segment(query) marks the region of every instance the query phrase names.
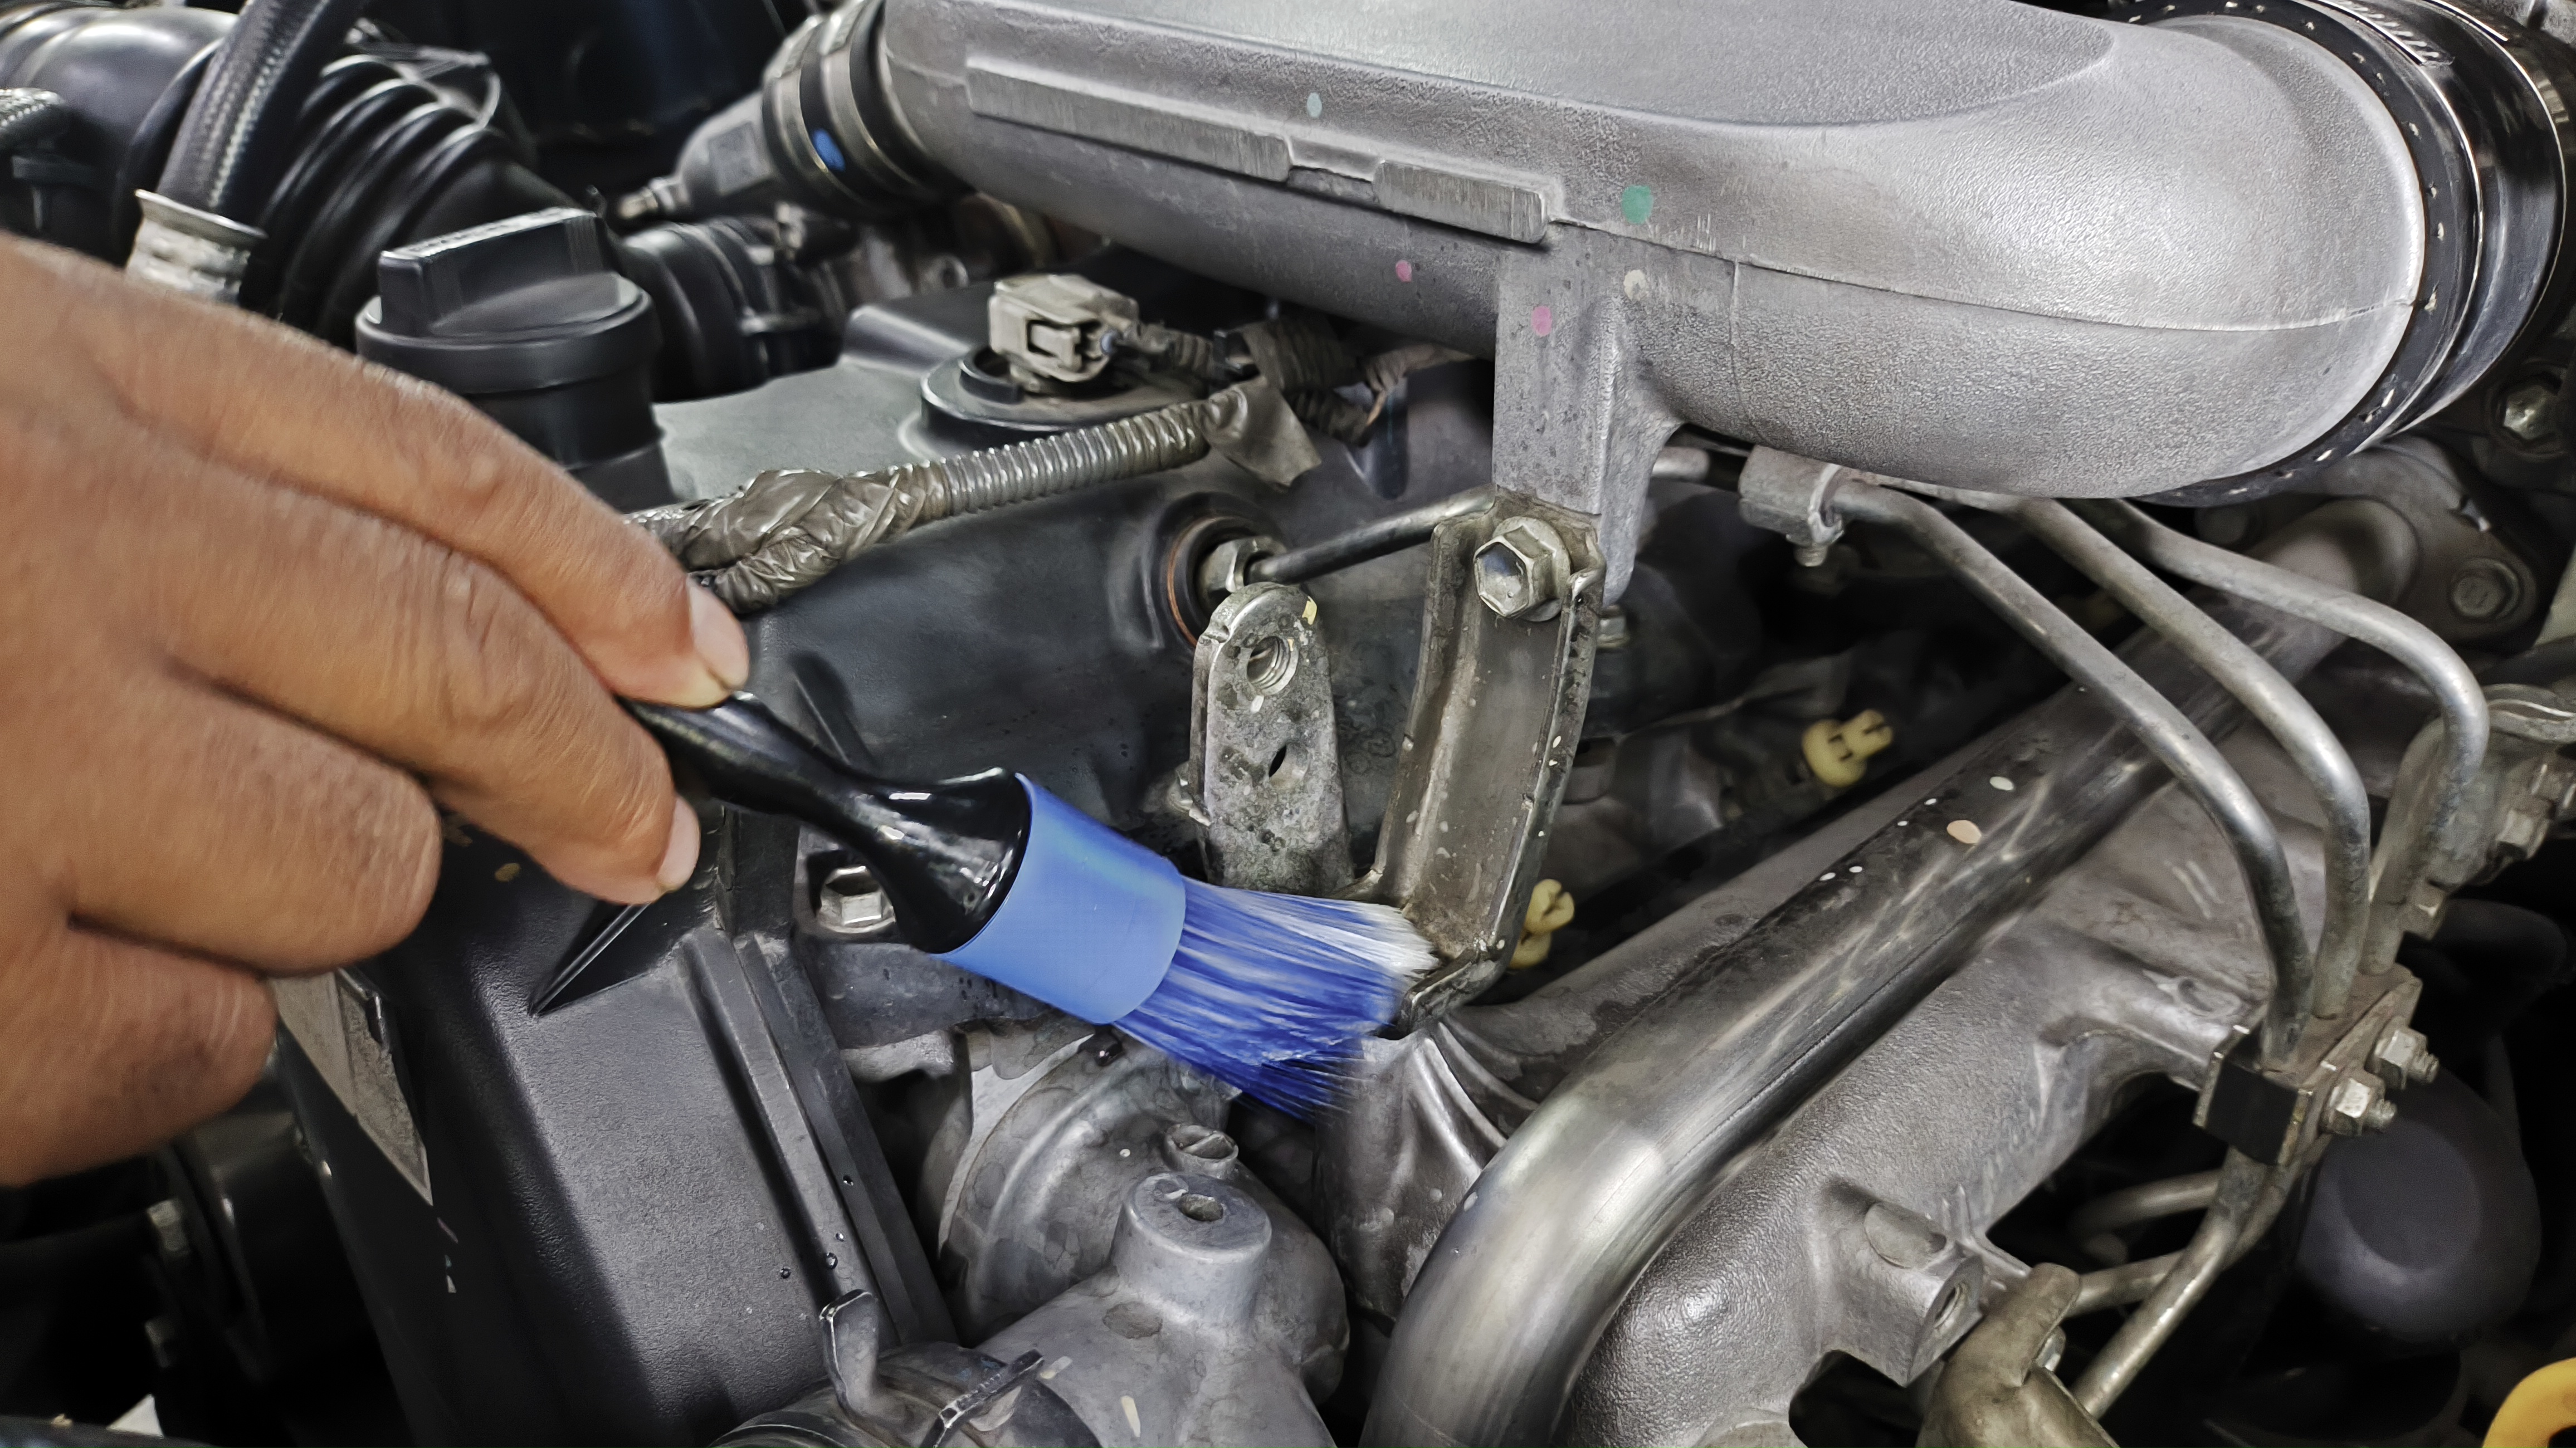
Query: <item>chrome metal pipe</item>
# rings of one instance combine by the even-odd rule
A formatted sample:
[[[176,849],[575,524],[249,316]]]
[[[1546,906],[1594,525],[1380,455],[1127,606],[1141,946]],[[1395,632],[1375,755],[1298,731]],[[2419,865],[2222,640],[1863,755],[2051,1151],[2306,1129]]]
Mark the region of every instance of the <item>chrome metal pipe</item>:
[[[2446,760],[2427,839],[2443,838],[2466,800],[2482,765],[2490,729],[2484,692],[2460,656],[2426,626],[2388,606],[2255,559],[2223,550],[2165,527],[2133,505],[2112,500],[2073,505],[2113,537],[2157,567],[2245,599],[2322,625],[2388,653],[2422,680],[2437,702],[2443,721]],[[2389,883],[2410,842],[2384,838],[2371,867],[2374,902],[2402,907],[2415,882]],[[2319,994],[2319,1009],[2335,1013],[2343,1006],[2342,983],[2329,980]],[[2394,940],[2366,939],[2363,959],[2375,969],[2394,948]]]
[[[1875,521],[1897,528],[1930,553],[2011,626],[2082,684],[2097,691],[2212,815],[2238,859],[2274,969],[2274,990],[2260,1036],[2265,1064],[2286,1062],[2305,1026],[2313,996],[2313,962],[2285,854],[2267,811],[2215,747],[2170,701],[1947,517],[1918,498],[1852,479],[1833,494],[1830,506],[1844,518]],[[2251,694],[2278,706],[2233,659],[2213,668],[2224,652],[2207,631],[2225,632],[2202,612],[2177,598],[2178,609],[2157,608],[2163,619],[2158,629],[2242,699]],[[2111,551],[2107,543],[2091,559],[2101,565]]]
[[[1970,949],[2165,781],[2165,772],[2100,693],[2068,689],[1959,760],[1954,784],[1931,793],[1847,853],[1829,881],[1814,881],[1724,947],[1707,951],[1644,1010],[1581,1057],[1500,1150],[1431,1249],[1406,1300],[1364,1438],[1373,1443],[1546,1442],[1597,1338],[1648,1263],[1714,1192],[1720,1170],[1945,980]],[[2145,637],[2128,650],[2139,675],[2190,724],[2217,731],[2244,716],[2225,692],[2161,638]],[[2302,673],[2330,648],[2329,632],[2277,613],[2227,604],[2228,621],[2289,674]],[[1951,822],[1976,824],[1974,846],[1945,831]]]
[[[2263,1051],[2268,1064],[2287,1060],[2311,1016],[2318,1014],[2328,981],[2339,1009],[2361,955],[2369,915],[2371,813],[2366,789],[2348,751],[2304,697],[2240,639],[2057,501],[1955,492],[1944,494],[2014,519],[2101,586],[2130,612],[2171,640],[2236,695],[2280,743],[2314,791],[2325,813],[2325,917],[2318,944],[2312,953],[2292,899],[2287,919],[2266,916],[2263,922],[2279,969],[2276,990],[2267,1007]],[[2258,909],[2275,897],[2258,890]]]
[[[2109,1266],[2121,1265],[2127,1253],[2115,1234],[2124,1228],[2161,1218],[2205,1209],[2212,1199],[2220,1175],[2215,1170],[2150,1182],[2110,1193],[2079,1208],[2069,1219],[2067,1231],[2087,1254]]]
[[[2182,1259],[2183,1253],[2177,1252],[2084,1274],[2071,1316],[2145,1300]],[[2228,1261],[2239,1259],[2270,1229],[2300,1176],[2314,1164],[2332,1138],[2320,1137],[2301,1158],[2286,1167],[2268,1172],[2255,1203],[2239,1229]],[[2204,1208],[2215,1195],[2216,1171],[2156,1185],[2177,1187],[2184,1182],[2207,1178],[2213,1184],[2194,1209]]]
[[[1255,561],[1246,571],[1250,581],[1295,584],[1427,542],[1441,523],[1484,510],[1492,506],[1493,494],[1490,488],[1476,488],[1382,519],[1322,541]]]
[[[2074,1317],[2116,1306],[2124,1306],[2141,1301],[2154,1291],[2182,1258],[2179,1252],[2134,1262],[2123,1263],[2082,1274],[2076,1299],[2066,1315]]]
[[[2218,1274],[2239,1259],[2270,1230],[2300,1176],[2313,1166],[2334,1138],[2320,1135],[2292,1163],[2267,1169],[2231,1149],[2211,1188],[2209,1211],[2183,1251],[2084,1275],[2068,1317],[2142,1300],[2146,1303],[2114,1336],[2075,1387],[2076,1398],[2095,1414],[2106,1411],[2202,1296]],[[2249,1176],[2254,1179],[2250,1203],[2239,1212],[2229,1203],[2246,1192],[2243,1182]]]
[[[2271,1172],[2262,1164],[2231,1148],[2221,1169],[2207,1215],[2172,1267],[2099,1352],[2071,1388],[2077,1402],[2096,1418],[2108,1410],[2233,1258],[2240,1240],[2250,1241],[2254,1234],[2246,1232]]]

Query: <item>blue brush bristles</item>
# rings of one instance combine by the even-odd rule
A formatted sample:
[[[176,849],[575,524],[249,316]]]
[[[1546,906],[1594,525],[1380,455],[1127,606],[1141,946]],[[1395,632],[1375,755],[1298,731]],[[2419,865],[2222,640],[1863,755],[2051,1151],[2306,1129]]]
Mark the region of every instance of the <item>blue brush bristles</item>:
[[[1107,1023],[1278,1108],[1306,1117],[1331,1106],[1355,1043],[1391,1020],[1406,985],[1434,962],[1430,948],[1400,911],[1387,905],[1255,892],[1186,880],[1171,863],[1025,780],[1031,811],[1020,860],[1000,904],[975,937],[941,957],[1089,1021]]]
[[[1434,963],[1431,949],[1399,911],[1388,905],[1250,892],[1189,881],[1180,941],[1164,980],[1142,1004],[1114,1023],[1119,1029],[1282,1110],[1305,1117],[1331,1106],[1341,1066],[1365,1037],[1390,1020],[1406,983]]]

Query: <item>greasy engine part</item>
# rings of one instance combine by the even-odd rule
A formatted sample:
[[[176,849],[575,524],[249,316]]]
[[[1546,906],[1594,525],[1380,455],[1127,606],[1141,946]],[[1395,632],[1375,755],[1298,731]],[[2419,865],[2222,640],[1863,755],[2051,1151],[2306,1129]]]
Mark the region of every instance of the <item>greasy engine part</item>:
[[[2563,59],[2538,3],[2177,0],[2090,17],[2002,0],[1611,6],[1563,45],[1544,6],[1202,7],[1161,0],[866,0],[813,15],[657,181],[587,217],[536,177],[496,78],[553,64],[341,39],[335,4],[259,0],[253,17],[41,3],[0,7],[0,218],[123,260],[139,191],[177,175],[144,262],[237,269],[243,303],[337,337],[380,286],[372,336],[576,468],[657,454],[676,504],[642,520],[749,611],[756,689],[853,764],[923,778],[1007,765],[1212,881],[1398,902],[1444,955],[1316,1130],[1259,1109],[1162,1054],[932,960],[893,939],[885,882],[815,833],[710,806],[699,878],[650,907],[597,906],[464,825],[418,935],[341,976],[280,987],[282,1075],[416,1438],[828,1442],[1839,1441],[1857,1402],[1899,1441],[2286,1435],[2246,1403],[2307,1371],[2449,1363],[2463,1403],[2573,1321],[2553,1029],[2561,927],[2460,893],[2545,864],[2576,799],[2576,713],[2547,648],[2471,673],[2576,619],[2549,599],[2574,526],[2545,443],[2562,386]],[[253,136],[277,175],[207,188],[162,163],[181,124]],[[189,106],[224,35],[283,34],[265,104]],[[293,50],[322,63],[286,146],[274,146]],[[1266,388],[1271,448],[1229,447],[1224,415]],[[424,308],[440,260],[489,273]],[[2102,495],[2237,502],[2195,518]],[[2456,1404],[2412,1441],[2476,1433]],[[2127,558],[2235,599],[2185,598]],[[555,350],[581,367],[477,370]]]
[[[1037,5],[888,0],[872,96],[929,158],[966,179],[1204,272],[1498,359],[1499,483],[1600,519],[1618,596],[1650,461],[1676,421],[1902,477],[2009,492],[2246,495],[2284,487],[2457,397],[2528,329],[2550,327],[2566,172],[2554,54],[2432,0],[2401,0],[2384,23],[2329,4],[2179,5],[2098,22],[1998,0],[1950,0],[1891,19],[1876,5],[1618,7],[1586,17],[1599,47],[1529,47],[1554,22],[1545,6],[1397,7],[1350,25],[1286,0],[1211,18],[1152,0]],[[844,149],[890,136],[833,134]]]
[[[2139,1076],[2161,1074],[2193,1085],[2229,1032],[2267,992],[2265,957],[2242,891],[2215,879],[2216,913],[2162,860],[2223,858],[2225,844],[2181,790],[2169,788],[2061,874],[2031,909],[1781,1124],[1754,1162],[1727,1181],[1672,1239],[1609,1321],[1574,1390],[1561,1431],[1570,1442],[1762,1442],[1785,1429],[1792,1399],[1831,1351],[1854,1355],[1898,1383],[1919,1379],[2023,1270],[1986,1243],[1986,1229],[2107,1118]],[[1986,818],[1992,785],[1963,770],[1962,800],[1931,808],[1910,796],[1907,826],[1954,853],[1965,849],[1941,832],[1950,818]],[[1873,888],[1843,865],[1829,895]],[[2314,871],[2314,834],[2301,829],[2302,871]],[[2005,1102],[2045,1102],[2031,1115]],[[2275,756],[2272,777],[2294,779]]]
[[[2069,692],[2021,727],[1985,744],[1921,805],[1925,818],[1888,824],[1759,927],[1665,978],[1655,1012],[1620,1023],[1619,1050],[1597,1048],[1557,1083],[1480,1178],[1412,1283],[1369,1433],[1378,1441],[1476,1441],[1549,1435],[1595,1336],[1654,1254],[1705,1202],[1717,1169],[1958,966],[1958,950],[2121,817],[2156,782],[2146,749],[2094,701]],[[2147,645],[2138,663],[2188,717],[2228,718],[2226,696],[2161,645]],[[2328,638],[2316,627],[2246,615],[2241,625],[2295,673],[2324,653]]]

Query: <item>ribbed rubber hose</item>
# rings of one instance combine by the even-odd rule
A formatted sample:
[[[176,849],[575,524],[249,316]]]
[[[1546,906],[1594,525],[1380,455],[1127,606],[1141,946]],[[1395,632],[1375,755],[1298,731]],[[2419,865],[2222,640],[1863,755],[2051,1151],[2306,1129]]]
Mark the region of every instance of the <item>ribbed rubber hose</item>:
[[[0,153],[42,143],[60,132],[71,121],[71,111],[61,96],[49,90],[25,88],[0,89]]]
[[[172,200],[253,226],[289,160],[303,105],[323,64],[339,47],[366,0],[249,0],[223,44],[183,123],[155,190]]]

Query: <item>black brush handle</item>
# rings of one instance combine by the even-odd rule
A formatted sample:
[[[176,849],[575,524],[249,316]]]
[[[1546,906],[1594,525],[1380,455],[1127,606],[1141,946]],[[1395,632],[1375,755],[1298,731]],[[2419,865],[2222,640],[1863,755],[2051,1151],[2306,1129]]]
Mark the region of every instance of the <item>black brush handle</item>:
[[[739,694],[703,711],[628,701],[626,707],[663,745],[674,761],[693,769],[717,799],[740,808],[794,818],[824,832],[861,856],[885,892],[908,941],[928,953],[951,951],[971,940],[999,906],[1025,848],[1032,814],[1026,788],[1001,769],[935,784],[916,785],[884,780],[853,769],[813,745],[749,694]]]

